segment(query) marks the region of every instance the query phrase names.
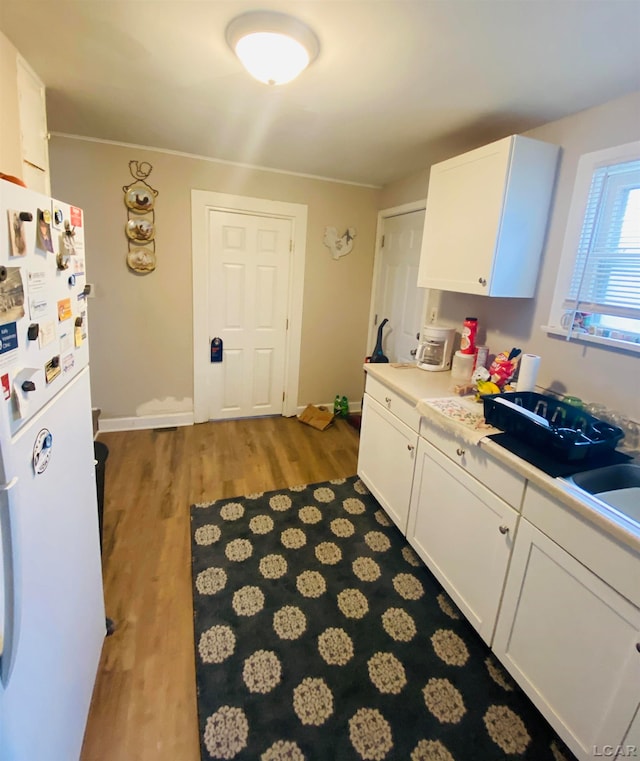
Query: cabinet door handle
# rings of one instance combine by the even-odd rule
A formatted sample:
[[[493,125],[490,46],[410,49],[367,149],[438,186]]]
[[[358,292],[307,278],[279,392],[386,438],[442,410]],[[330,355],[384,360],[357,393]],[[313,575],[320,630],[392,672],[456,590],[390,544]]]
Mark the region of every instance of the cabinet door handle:
[[[508,533],[509,531],[509,527],[504,525],[501,525],[499,528],[500,533],[504,535]]]
[[[456,454],[461,457],[465,455],[465,450],[462,448],[458,447],[456,450]]]
[[[407,447],[408,451],[413,451],[415,449],[414,445],[408,444]]]
[[[390,397],[385,397],[385,401],[387,405],[390,405],[392,400]]]
[[[485,278],[480,277],[478,280],[479,284],[483,286],[486,286],[487,282]]]

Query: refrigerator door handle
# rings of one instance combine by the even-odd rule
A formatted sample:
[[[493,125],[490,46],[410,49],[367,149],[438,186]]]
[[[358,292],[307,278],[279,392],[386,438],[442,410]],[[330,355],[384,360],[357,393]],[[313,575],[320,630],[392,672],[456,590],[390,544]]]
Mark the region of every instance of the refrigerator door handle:
[[[7,689],[15,661],[19,637],[21,617],[20,602],[20,561],[18,547],[18,530],[14,488],[19,479],[15,477],[6,484],[0,484],[0,532],[2,543],[0,550],[1,572],[4,585],[4,600],[3,631],[0,632],[2,647],[0,654],[0,681],[5,689]]]

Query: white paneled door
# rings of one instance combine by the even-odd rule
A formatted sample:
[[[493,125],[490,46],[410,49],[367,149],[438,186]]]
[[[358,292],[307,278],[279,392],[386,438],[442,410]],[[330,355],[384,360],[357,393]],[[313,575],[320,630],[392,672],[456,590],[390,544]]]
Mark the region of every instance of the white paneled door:
[[[298,396],[307,222],[307,205],[192,189],[192,265],[193,285],[194,423],[229,418],[279,414],[291,416],[298,414]],[[211,341],[217,337],[223,341],[222,362],[212,362]]]
[[[209,332],[211,339],[222,339],[222,361],[209,363],[209,419],[237,418],[282,413],[283,405],[290,263],[292,247],[292,223],[290,219],[210,209],[208,249],[209,263]]]
[[[417,335],[421,328],[423,319],[425,289],[417,288],[417,278],[425,213],[424,208],[383,218],[382,241],[377,253],[377,277],[375,282],[373,322],[371,340],[371,351],[375,340],[375,332],[384,318],[389,320],[383,331],[383,351],[391,362],[410,362],[416,359],[410,352],[415,351],[418,342]]]

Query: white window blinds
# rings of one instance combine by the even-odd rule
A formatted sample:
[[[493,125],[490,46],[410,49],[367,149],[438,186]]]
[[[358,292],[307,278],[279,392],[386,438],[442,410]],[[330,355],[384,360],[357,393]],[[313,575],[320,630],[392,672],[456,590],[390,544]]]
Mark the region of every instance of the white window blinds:
[[[567,339],[571,338],[573,333],[589,333],[619,340],[637,342],[640,337],[640,159],[598,167],[593,173],[569,290],[563,305],[566,313],[561,321],[568,332]]]

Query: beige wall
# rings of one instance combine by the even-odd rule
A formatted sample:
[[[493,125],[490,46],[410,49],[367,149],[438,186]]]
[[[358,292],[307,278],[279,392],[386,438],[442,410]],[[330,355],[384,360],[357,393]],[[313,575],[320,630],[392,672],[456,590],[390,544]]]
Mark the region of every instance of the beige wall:
[[[536,297],[532,300],[499,299],[442,292],[439,322],[459,328],[466,314],[478,316],[480,327],[480,340],[488,345],[492,353],[516,346],[542,357],[539,381],[544,387],[570,393],[589,401],[599,401],[640,421],[640,393],[638,387],[640,358],[636,355],[597,346],[579,344],[548,335],[539,329],[548,319],[578,160],[581,154],[640,139],[640,92],[545,125],[524,134],[559,145],[563,148]],[[385,188],[380,195],[385,208],[426,196],[429,171],[419,171],[413,176]]]
[[[0,172],[22,178],[22,165],[19,114],[17,82],[17,68],[16,64],[17,50],[0,30]]]
[[[191,411],[193,389],[193,360],[191,307],[190,190],[194,188],[307,204],[309,209],[300,377],[299,404],[329,402],[337,392],[358,403],[362,392],[362,359],[373,348],[367,345],[367,327],[377,211],[427,197],[429,168],[422,168],[381,191],[229,165],[135,148],[55,137],[50,146],[53,195],[84,207],[87,224],[87,265],[89,281],[95,283],[95,297],[91,303],[91,352],[94,405],[102,407],[104,417],[134,417],[138,415]],[[640,421],[640,396],[637,391],[638,357],[610,349],[564,342],[539,330],[548,317],[578,159],[582,153],[640,139],[640,92],[529,131],[528,135],[561,145],[562,156],[536,298],[532,300],[494,299],[442,292],[439,321],[459,328],[464,315],[473,313],[480,319],[480,339],[496,352],[515,345],[543,357],[539,379],[541,385],[609,404]],[[157,271],[147,276],[134,275],[126,267],[125,211],[121,187],[131,182],[127,163],[132,159],[150,161],[155,168],[149,180],[160,192],[157,204]],[[22,176],[15,48],[0,31],[0,172]],[[354,251],[336,263],[321,242],[325,226],[358,228]]]
[[[89,303],[93,405],[102,408],[102,419],[192,411],[193,386],[191,223],[190,195],[192,188],[308,205],[308,222],[300,374],[298,405],[330,403],[338,392],[359,403],[363,387],[362,364],[365,356],[379,190],[235,166],[188,157],[123,146],[54,136],[49,147],[53,195],[85,209],[88,281],[95,285],[95,296]],[[147,181],[159,192],[155,208],[157,269],[148,275],[133,274],[126,266],[127,240],[123,231],[127,217],[122,188],[132,181],[127,164],[133,160],[150,162],[154,168]],[[322,242],[326,226],[358,229],[353,251],[336,262]]]
[[[423,199],[427,197],[429,173],[430,167],[420,169],[411,175],[384,187],[381,191],[380,196],[381,209],[388,209],[392,208]]]

